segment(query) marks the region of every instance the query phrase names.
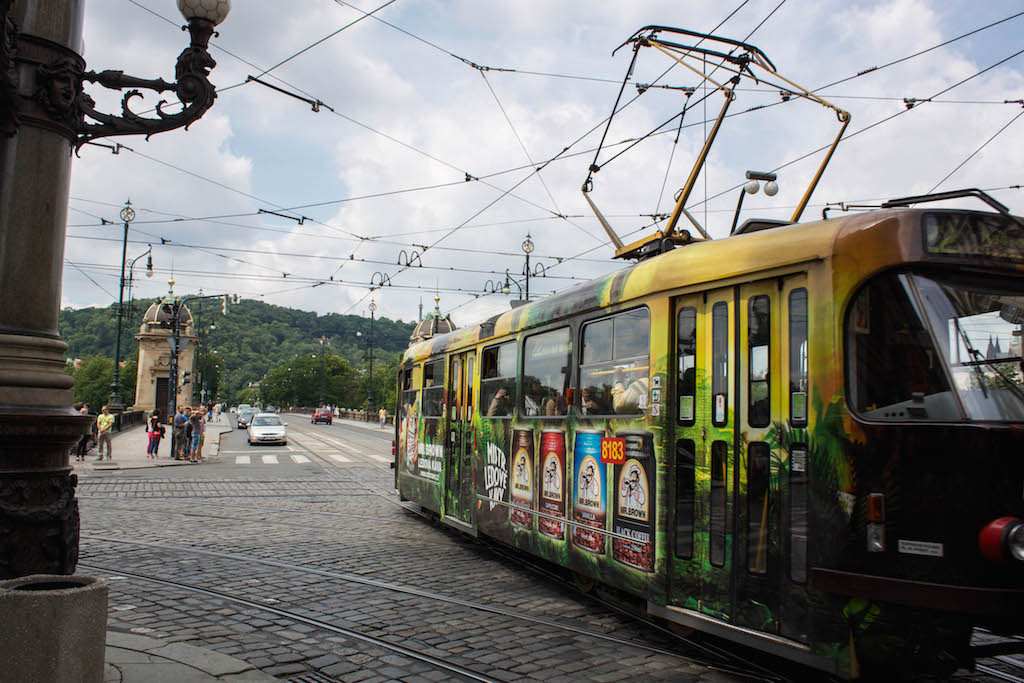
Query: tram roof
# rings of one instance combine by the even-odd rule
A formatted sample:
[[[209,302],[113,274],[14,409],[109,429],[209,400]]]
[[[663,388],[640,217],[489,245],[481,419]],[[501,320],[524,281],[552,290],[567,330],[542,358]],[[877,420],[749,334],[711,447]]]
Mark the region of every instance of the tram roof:
[[[660,292],[696,285],[714,283],[790,265],[829,258],[837,248],[842,248],[837,242],[857,233],[875,230],[891,230],[924,211],[913,209],[890,209],[770,229],[687,245],[575,286],[564,291],[501,313],[491,318],[412,345],[405,352],[403,360],[419,359],[546,324],[559,319],[619,304]]]

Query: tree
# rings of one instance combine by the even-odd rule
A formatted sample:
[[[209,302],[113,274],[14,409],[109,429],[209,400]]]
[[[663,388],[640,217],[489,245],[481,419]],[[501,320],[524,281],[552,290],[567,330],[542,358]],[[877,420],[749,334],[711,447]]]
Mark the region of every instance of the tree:
[[[73,370],[75,401],[88,404],[91,412],[98,412],[100,407],[106,404],[110,395],[110,386],[113,375],[113,360],[99,355],[85,357],[78,368]]]

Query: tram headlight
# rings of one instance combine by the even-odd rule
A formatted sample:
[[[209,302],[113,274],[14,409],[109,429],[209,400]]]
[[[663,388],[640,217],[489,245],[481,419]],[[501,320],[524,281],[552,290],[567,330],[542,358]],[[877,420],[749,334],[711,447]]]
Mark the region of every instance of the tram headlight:
[[[1009,531],[1006,537],[1006,544],[1007,554],[1015,560],[1020,562],[1024,562],[1024,522],[1018,522],[1015,527]]]
[[[981,553],[988,560],[999,563],[1004,563],[1009,559],[1024,563],[1024,521],[1014,517],[1002,517],[991,522],[984,527],[979,534],[978,542]]]

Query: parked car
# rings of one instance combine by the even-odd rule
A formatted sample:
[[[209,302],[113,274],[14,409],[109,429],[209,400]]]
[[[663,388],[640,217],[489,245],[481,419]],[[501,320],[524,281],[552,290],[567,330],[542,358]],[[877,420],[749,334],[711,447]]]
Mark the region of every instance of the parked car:
[[[279,443],[283,445],[287,445],[287,434],[285,425],[277,414],[264,412],[253,416],[248,427],[248,442],[250,446],[259,443]]]
[[[325,408],[319,408],[314,411],[311,418],[311,423],[315,424],[321,422],[325,422],[330,425],[333,421],[333,412]]]
[[[252,405],[243,403],[244,404],[239,404],[236,408],[235,412],[240,413],[247,410],[254,410]]]
[[[250,408],[245,410],[240,410],[237,415],[237,428],[242,429],[247,428],[256,412]]]
[[[278,412],[278,408],[276,406],[272,405],[268,405],[265,410],[265,412],[272,413],[276,413]]]

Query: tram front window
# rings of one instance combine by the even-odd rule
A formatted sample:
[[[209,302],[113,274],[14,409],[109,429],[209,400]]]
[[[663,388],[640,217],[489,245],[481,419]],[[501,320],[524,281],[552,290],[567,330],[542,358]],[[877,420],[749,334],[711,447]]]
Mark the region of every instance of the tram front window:
[[[857,411],[869,419],[893,421],[1024,421],[1024,366],[1022,362],[1022,330],[1024,326],[1024,288],[997,287],[961,278],[904,274],[879,276],[860,291],[851,304],[847,318],[847,350],[849,357],[851,402]]]

